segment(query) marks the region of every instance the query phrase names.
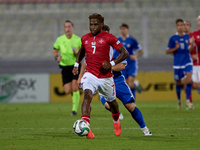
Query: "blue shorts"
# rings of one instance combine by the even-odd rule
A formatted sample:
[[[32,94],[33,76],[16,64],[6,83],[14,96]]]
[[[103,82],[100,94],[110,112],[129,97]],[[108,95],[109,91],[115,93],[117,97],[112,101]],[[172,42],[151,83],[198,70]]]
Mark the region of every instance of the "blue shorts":
[[[122,76],[114,77],[115,87],[116,85],[116,97],[120,100],[121,100],[122,103],[125,104],[131,103],[135,101],[135,99],[128,85],[126,84],[125,79],[123,75],[120,75]],[[101,103],[104,105],[106,101],[106,100],[104,97],[100,97]]]
[[[136,77],[137,76],[138,66],[138,62],[137,61],[133,61],[132,63],[127,65],[123,71],[122,69],[122,72],[125,77],[125,79],[128,79],[129,75],[130,76]]]
[[[193,69],[192,65],[190,65],[186,66],[186,67],[182,69],[183,68],[179,69],[174,69],[174,80],[176,81],[180,81],[184,76],[185,78],[185,74],[188,72],[193,73]]]

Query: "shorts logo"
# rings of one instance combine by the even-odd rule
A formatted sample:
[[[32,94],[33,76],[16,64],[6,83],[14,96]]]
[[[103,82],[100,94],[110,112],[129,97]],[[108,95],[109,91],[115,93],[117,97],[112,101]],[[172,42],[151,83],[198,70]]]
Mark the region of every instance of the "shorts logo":
[[[86,77],[82,78],[84,79],[88,78]]]

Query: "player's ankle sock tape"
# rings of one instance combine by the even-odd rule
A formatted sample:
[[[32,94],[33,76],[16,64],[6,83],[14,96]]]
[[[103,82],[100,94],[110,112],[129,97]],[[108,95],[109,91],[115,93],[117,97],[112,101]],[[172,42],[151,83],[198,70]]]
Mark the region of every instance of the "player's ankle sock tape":
[[[134,120],[139,124],[140,128],[144,128],[146,126],[141,112],[136,106],[134,110],[133,111],[132,113],[131,111],[131,114]]]
[[[90,116],[86,115],[82,115],[81,118],[82,120],[86,120],[89,124],[90,122]]]
[[[118,121],[120,113],[119,111],[118,113],[114,114],[112,112],[112,116],[114,121]]]

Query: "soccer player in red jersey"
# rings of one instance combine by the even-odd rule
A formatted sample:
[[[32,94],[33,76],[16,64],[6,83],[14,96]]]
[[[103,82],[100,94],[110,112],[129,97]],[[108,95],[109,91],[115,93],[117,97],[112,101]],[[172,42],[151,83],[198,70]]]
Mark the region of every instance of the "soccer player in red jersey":
[[[192,78],[193,82],[193,88],[196,89],[197,89],[197,90],[200,95],[200,16],[198,16],[197,20],[197,24],[199,27],[199,29],[195,31],[190,34],[191,37],[194,37],[195,40],[195,44],[193,45],[192,46],[194,50],[193,51],[191,54],[191,56],[193,60],[193,74]]]
[[[114,129],[115,134],[118,136],[121,134],[121,126],[119,120],[119,116],[120,112],[119,111],[118,104],[116,101],[115,85],[112,76],[111,67],[119,63],[125,59],[129,56],[128,52],[116,37],[111,34],[106,32],[102,30],[104,23],[104,18],[99,14],[96,13],[89,16],[90,24],[90,30],[91,32],[85,35],[81,39],[82,43],[82,47],[79,51],[73,71],[74,74],[78,74],[78,66],[80,62],[86,54],[87,57],[86,62],[87,66],[86,68],[86,72],[81,80],[82,87],[84,92],[84,100],[82,104],[82,114],[81,119],[90,122],[90,112],[91,106],[90,106],[92,99],[94,93],[98,90],[106,98],[111,110],[113,119]],[[111,46],[116,49],[120,54],[115,60],[110,62],[110,47]],[[86,137],[91,139],[95,137],[91,130]]]

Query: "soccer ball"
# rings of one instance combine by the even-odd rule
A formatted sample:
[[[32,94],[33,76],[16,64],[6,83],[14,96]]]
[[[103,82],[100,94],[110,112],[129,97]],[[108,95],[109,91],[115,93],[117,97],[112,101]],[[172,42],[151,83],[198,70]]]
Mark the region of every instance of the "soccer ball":
[[[74,133],[80,136],[84,136],[88,134],[90,130],[90,125],[87,121],[83,120],[78,120],[74,123],[73,127]]]

